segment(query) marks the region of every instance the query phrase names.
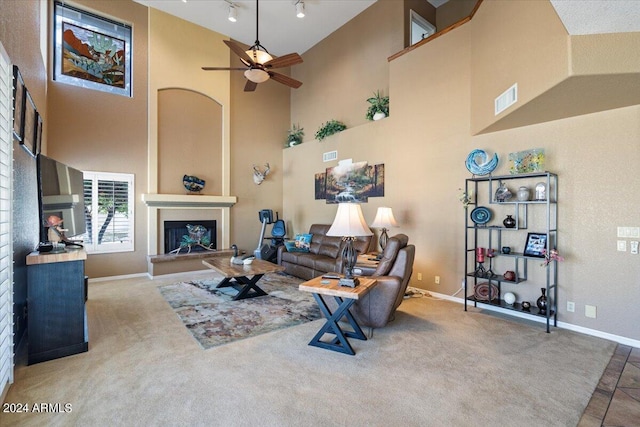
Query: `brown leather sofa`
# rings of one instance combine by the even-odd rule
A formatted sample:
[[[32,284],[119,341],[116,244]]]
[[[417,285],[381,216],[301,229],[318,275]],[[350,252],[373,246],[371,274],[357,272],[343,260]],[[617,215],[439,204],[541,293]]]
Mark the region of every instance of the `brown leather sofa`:
[[[285,272],[294,276],[307,280],[331,272],[342,272],[343,267],[341,253],[344,244],[341,237],[325,236],[331,225],[324,224],[312,224],[309,231],[312,236],[309,252],[288,252],[284,246],[278,247],[277,259],[277,263],[285,267]],[[364,253],[368,252],[371,242],[371,236],[358,237],[354,242],[354,248],[360,253]]]

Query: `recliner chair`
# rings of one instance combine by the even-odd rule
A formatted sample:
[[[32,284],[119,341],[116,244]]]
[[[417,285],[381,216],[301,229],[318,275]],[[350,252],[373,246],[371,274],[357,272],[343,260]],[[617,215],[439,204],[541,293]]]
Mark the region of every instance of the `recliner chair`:
[[[393,320],[395,311],[402,302],[407,287],[411,278],[415,254],[415,246],[408,244],[408,237],[404,234],[399,234],[389,239],[377,268],[372,277],[376,278],[377,284],[370,292],[352,306],[352,313],[360,325],[375,328],[385,327],[389,321]]]
[[[412,273],[415,254],[415,246],[408,244],[408,237],[404,233],[391,237],[388,241],[378,266],[371,276],[376,278],[377,284],[368,294],[354,303],[350,310],[360,326],[365,326],[373,328],[385,327],[394,317],[394,313],[402,301]],[[333,298],[324,298],[333,311],[336,308]]]

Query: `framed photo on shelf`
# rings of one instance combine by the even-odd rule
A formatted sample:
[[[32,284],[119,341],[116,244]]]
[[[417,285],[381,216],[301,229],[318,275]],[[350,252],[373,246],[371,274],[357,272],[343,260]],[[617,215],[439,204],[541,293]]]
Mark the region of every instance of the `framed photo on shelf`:
[[[547,244],[547,234],[539,233],[528,233],[524,251],[523,250],[523,255],[527,256],[544,258]]]
[[[27,89],[25,91],[25,97],[24,119],[23,128],[24,130],[21,144],[31,155],[36,156],[36,139],[37,111],[34,103]]]
[[[18,67],[14,65],[13,68],[13,138],[21,142],[22,141],[24,129],[23,124],[24,119],[25,93],[25,86]]]

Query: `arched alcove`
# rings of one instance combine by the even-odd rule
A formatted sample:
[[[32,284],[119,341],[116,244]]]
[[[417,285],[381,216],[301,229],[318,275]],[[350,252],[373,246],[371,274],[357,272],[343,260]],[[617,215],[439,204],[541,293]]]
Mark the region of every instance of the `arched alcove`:
[[[222,150],[223,128],[222,105],[206,95],[192,90],[180,88],[166,88],[158,91],[158,178],[158,194],[182,194],[186,192],[182,184],[183,174],[194,175],[207,181],[202,194],[217,195],[222,194],[222,179],[223,163]]]

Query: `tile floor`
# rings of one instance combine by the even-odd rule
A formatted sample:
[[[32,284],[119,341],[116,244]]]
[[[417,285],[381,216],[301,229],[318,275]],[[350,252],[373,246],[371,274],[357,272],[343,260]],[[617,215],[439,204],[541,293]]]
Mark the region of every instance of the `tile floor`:
[[[615,352],[603,374],[580,420],[578,427],[640,427],[640,348],[635,348],[623,345],[618,345]]]

